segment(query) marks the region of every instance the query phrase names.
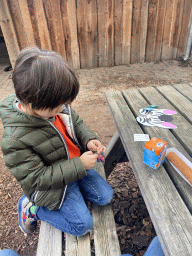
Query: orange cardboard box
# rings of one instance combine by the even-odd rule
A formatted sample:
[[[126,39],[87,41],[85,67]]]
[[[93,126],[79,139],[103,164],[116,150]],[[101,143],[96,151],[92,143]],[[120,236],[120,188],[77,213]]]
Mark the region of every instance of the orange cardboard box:
[[[144,155],[143,162],[144,163],[151,167],[155,169],[159,168],[162,163],[164,162],[166,153],[167,146],[167,142],[164,141],[155,137],[154,136],[151,140],[145,143]]]

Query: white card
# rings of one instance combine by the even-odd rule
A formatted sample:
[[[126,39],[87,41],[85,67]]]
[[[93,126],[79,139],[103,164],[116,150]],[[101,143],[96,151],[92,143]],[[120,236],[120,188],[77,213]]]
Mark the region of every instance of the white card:
[[[148,134],[134,134],[134,141],[149,141],[150,139]]]

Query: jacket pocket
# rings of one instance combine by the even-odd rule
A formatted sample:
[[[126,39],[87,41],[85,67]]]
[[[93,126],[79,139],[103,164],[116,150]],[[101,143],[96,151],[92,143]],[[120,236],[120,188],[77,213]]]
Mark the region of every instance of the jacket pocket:
[[[46,207],[50,210],[58,210],[61,202],[63,198],[64,188],[62,188],[58,189],[45,191],[36,191],[38,192],[34,198],[35,199],[33,203],[34,203],[35,206],[40,206]]]

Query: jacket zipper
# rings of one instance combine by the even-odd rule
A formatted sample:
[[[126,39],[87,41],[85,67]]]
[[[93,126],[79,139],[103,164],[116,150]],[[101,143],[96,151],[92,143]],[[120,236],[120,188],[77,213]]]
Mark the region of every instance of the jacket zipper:
[[[74,131],[74,127],[73,123],[71,119],[72,119],[72,116],[71,107],[69,107],[69,111],[70,115],[69,114],[70,119],[70,123],[72,127],[71,131],[72,129],[72,134],[76,142],[81,150],[83,150],[78,141]]]
[[[53,128],[57,131],[66,149],[67,154],[68,158],[69,159],[70,159],[69,152],[67,145],[64,139],[63,138],[62,134],[60,132],[52,123],[53,122],[48,121]],[[63,203],[65,197],[67,186],[66,184],[65,188],[61,201],[60,206],[59,204],[59,209],[60,209]]]

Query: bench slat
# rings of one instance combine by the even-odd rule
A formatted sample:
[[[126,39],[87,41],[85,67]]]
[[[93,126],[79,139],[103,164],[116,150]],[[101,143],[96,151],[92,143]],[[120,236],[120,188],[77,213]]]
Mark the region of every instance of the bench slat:
[[[117,235],[116,230],[113,213],[112,210],[111,205],[102,206],[102,207],[95,205],[93,207],[93,214],[92,212],[94,223],[94,234],[95,254],[97,256],[110,256],[112,255],[119,256],[121,255],[119,243]]]
[[[188,99],[191,101],[192,101],[192,87],[190,85],[186,84],[174,84],[173,87],[186,97]]]
[[[87,234],[83,236],[77,237],[66,233],[66,244],[65,255],[68,256],[91,256],[90,235],[88,234]]]
[[[192,124],[192,114],[191,101],[190,101],[184,96],[172,87],[170,86],[160,86],[156,88],[171,104]]]
[[[97,256],[119,256],[121,255],[119,243],[118,238],[116,231],[116,228],[113,213],[111,204],[109,204],[105,206],[101,206],[93,205],[93,207],[92,214],[94,222],[94,234],[95,254]],[[102,163],[97,162],[95,168],[96,171],[106,180],[104,168]]]
[[[55,255],[58,256],[62,256],[62,232],[59,230],[51,226],[47,223],[43,221],[41,221],[41,225],[40,229],[38,245],[37,252],[36,256],[51,256]]]

